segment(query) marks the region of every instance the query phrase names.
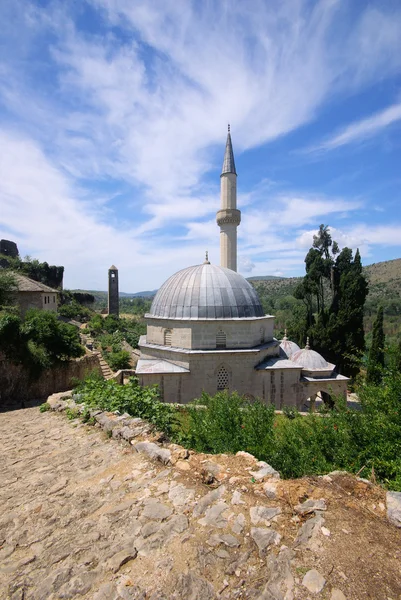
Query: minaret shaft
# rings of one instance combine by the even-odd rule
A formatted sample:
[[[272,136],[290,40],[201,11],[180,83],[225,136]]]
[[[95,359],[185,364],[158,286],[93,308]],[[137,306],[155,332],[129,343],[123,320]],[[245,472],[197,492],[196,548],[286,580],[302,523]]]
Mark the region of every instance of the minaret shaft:
[[[222,172],[221,175],[221,207],[216,216],[217,223],[220,228],[220,265],[237,272],[237,228],[241,220],[241,214],[237,207],[237,177],[230,133],[230,130],[228,133]]]

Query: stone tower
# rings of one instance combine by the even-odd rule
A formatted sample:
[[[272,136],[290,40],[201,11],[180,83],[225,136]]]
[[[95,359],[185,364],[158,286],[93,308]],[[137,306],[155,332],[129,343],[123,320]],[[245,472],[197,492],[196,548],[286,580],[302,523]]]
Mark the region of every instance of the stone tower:
[[[222,171],[221,176],[221,208],[217,213],[216,217],[217,223],[220,228],[220,265],[237,272],[237,228],[241,220],[241,213],[237,208],[237,177],[229,125]]]
[[[113,264],[108,271],[108,314],[113,314],[119,317],[119,295],[118,274],[118,270]]]

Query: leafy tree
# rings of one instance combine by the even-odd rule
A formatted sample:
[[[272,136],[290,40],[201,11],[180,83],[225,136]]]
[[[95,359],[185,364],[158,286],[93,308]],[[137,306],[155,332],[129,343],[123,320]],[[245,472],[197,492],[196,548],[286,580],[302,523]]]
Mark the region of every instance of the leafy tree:
[[[306,274],[302,281],[295,289],[294,296],[303,301],[306,309],[306,321],[297,327],[298,333],[303,333],[303,339],[295,338],[298,343],[303,343],[307,333],[311,339],[314,348],[321,353],[331,362],[335,364],[340,372],[352,376],[357,374],[365,346],[363,323],[363,314],[365,301],[368,291],[367,283],[362,271],[361,259],[358,249],[354,257],[351,249],[345,247],[340,253],[337,243],[332,240],[329,227],[321,224],[318,234],[314,236],[313,245],[305,257]]]
[[[383,326],[383,308],[381,305],[378,310],[376,318],[373,325],[373,329],[372,342],[369,353],[366,379],[368,383],[380,383],[384,366],[384,348],[385,338]]]
[[[15,293],[17,292],[18,288],[17,282],[15,276],[8,270],[4,269],[0,269],[0,307],[8,307],[14,304],[15,298]]]

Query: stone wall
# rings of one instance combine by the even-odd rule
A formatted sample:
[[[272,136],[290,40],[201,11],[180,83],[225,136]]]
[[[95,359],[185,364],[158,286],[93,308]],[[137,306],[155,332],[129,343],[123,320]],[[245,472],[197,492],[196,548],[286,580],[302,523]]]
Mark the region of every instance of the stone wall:
[[[57,293],[31,292],[21,292],[21,291],[17,293],[17,300],[22,316],[31,308],[38,309],[46,311],[57,312]],[[44,301],[46,296],[46,302]]]
[[[262,343],[272,341],[273,335],[274,317],[267,316],[251,319],[222,319],[187,321],[181,322],[176,319],[164,319],[147,317],[147,342],[159,345],[165,345],[164,331],[171,330],[171,346],[178,348],[206,350],[216,349],[216,339],[219,332],[225,333],[226,348],[252,348],[258,346]]]
[[[101,373],[99,358],[97,354],[87,354],[81,358],[73,360],[52,369],[44,371],[38,379],[34,380],[30,379],[29,374],[25,368],[20,365],[16,365],[0,358],[0,411],[7,409],[20,407],[24,405],[24,401],[45,398],[53,393],[70,390],[74,379],[83,379],[88,375],[93,372]]]

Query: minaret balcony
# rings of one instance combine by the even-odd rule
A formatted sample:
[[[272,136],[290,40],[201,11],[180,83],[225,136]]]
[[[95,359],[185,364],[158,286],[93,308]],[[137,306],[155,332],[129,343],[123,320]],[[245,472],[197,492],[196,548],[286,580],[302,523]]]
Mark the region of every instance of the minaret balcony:
[[[233,224],[238,226],[241,221],[241,211],[237,209],[220,209],[216,215],[216,220],[219,227],[225,224]]]

